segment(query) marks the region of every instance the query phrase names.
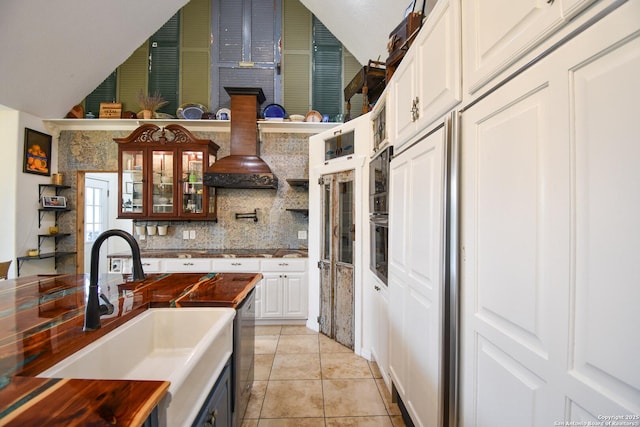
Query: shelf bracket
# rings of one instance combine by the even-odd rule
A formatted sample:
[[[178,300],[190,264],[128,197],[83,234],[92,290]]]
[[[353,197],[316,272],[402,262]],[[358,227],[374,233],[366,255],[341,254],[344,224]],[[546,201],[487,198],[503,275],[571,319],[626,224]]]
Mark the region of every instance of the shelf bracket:
[[[236,219],[252,219],[256,223],[258,222],[257,209],[254,209],[254,212],[250,213],[236,213],[235,216]]]

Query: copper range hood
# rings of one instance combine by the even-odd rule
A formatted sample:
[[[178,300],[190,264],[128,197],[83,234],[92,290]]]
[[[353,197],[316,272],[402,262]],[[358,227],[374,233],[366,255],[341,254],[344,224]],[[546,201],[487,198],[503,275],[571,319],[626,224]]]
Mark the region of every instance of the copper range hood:
[[[278,185],[277,177],[272,173],[270,168],[259,156],[259,143],[257,135],[257,118],[258,106],[266,100],[265,96],[261,88],[248,88],[224,87],[231,99],[230,155],[216,161],[210,169],[205,173],[204,180],[205,185],[216,187],[231,188],[260,189],[277,189]]]

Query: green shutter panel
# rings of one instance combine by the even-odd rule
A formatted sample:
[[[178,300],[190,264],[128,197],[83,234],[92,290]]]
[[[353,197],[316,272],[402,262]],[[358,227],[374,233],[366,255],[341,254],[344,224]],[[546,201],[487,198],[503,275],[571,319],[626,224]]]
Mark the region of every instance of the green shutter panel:
[[[210,23],[210,0],[191,0],[182,10],[181,41],[181,47],[180,51],[181,59],[180,79],[181,83],[180,92],[180,103],[199,103],[209,107],[210,87],[210,36],[211,32]]]
[[[310,73],[311,63],[309,54],[284,53],[283,58],[283,73],[284,105],[288,114],[296,114],[305,115],[311,108],[309,84],[310,82]]]
[[[148,41],[141,46],[118,68],[119,90],[119,97],[117,101],[122,103],[123,111],[131,111],[137,113],[141,109],[138,102],[138,92],[148,87]]]
[[[283,0],[282,67],[283,105],[289,115],[294,114],[305,115],[311,108],[311,92],[310,88],[311,78],[311,67],[312,63],[311,52],[312,14],[297,0]]]
[[[85,113],[92,112],[97,118],[99,115],[100,103],[105,102],[112,102],[116,100],[117,80],[117,72],[114,71],[90,94],[85,99]]]
[[[342,47],[340,43],[320,21],[314,17],[313,22],[313,58],[312,81],[312,103],[313,109],[318,111],[322,114],[327,114],[332,117],[341,112],[342,94]]]
[[[157,90],[165,100],[170,102],[159,110],[162,112],[174,115],[179,105],[179,75],[180,55],[179,50],[180,28],[180,12],[178,12],[150,38],[150,59],[149,82],[149,93],[154,94]]]

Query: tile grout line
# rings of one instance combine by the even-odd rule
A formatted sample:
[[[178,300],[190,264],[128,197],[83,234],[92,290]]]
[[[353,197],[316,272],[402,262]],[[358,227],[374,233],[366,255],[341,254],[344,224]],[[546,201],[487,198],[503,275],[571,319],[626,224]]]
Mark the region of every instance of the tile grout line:
[[[260,405],[260,410],[258,414],[257,422],[258,426],[262,417],[262,412],[264,408],[264,404],[271,379],[270,379],[273,368],[273,366],[275,362],[275,357],[277,352],[278,344],[279,346],[281,332],[279,332],[277,336],[277,341],[275,349],[273,355],[273,359],[271,363],[271,366],[269,370],[269,374],[266,381],[266,385],[264,394],[262,397],[262,401]]]
[[[315,333],[318,346],[318,360],[320,369],[320,373],[322,404],[322,425],[325,427],[329,426],[327,417],[326,408],[325,382],[331,379],[325,377],[323,369],[322,357],[323,353],[321,350],[320,340],[321,341],[320,333]],[[394,426],[393,416],[391,412],[392,408],[388,405],[384,397],[384,393],[381,387],[386,385],[384,383],[384,378],[382,378],[382,386],[376,377],[371,361],[363,358],[366,362],[369,373],[374,383],[385,409],[386,416],[380,416],[386,418],[390,426]],[[271,379],[274,369],[277,354],[281,343],[280,340],[283,335],[281,327],[280,333],[276,335],[277,341],[273,354],[273,358],[269,370],[269,374],[267,378],[265,390],[260,406],[260,410],[255,424],[259,427],[261,420],[268,420],[268,418],[263,418],[262,415],[269,385],[271,381],[277,381]],[[361,418],[375,417],[372,415],[364,415],[360,416],[346,416],[346,418]],[[312,335],[310,334],[283,334],[285,335]],[[284,381],[294,381],[299,379],[292,378]],[[315,417],[299,417],[303,418],[318,419]],[[284,354],[303,354],[301,353],[281,353]],[[326,354],[332,354],[335,352],[327,351]],[[344,380],[351,380],[349,377]],[[352,378],[355,380],[360,378]]]
[[[321,389],[322,395],[322,403],[323,423],[325,427],[327,426],[326,407],[325,397],[324,382],[324,376],[322,366],[322,354],[320,346],[320,335],[318,332],[316,335],[318,343],[318,356],[320,372]]]

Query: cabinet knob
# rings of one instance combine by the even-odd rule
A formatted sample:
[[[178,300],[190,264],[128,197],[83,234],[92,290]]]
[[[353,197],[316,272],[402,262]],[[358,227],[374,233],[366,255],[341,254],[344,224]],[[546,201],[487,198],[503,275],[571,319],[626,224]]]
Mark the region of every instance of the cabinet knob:
[[[419,119],[419,97],[416,97],[412,102],[411,115],[412,113],[412,121],[414,122]]]
[[[380,291],[381,289],[379,286],[375,285],[374,288],[376,291]]]
[[[205,426],[209,427],[214,427],[215,425],[217,413],[217,410],[212,413],[209,414],[210,418],[205,422]]]

